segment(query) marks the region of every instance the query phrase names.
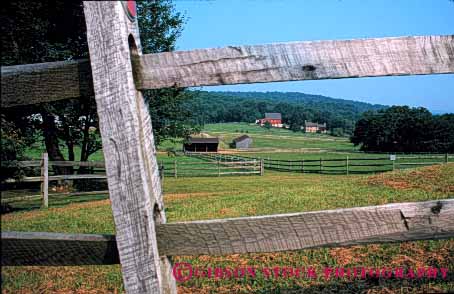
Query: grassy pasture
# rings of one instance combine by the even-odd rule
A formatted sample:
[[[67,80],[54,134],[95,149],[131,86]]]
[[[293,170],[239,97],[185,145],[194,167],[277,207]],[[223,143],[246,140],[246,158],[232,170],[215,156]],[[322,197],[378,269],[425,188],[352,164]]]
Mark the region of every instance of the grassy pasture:
[[[357,149],[349,142],[348,138],[340,137],[335,137],[324,134],[317,134],[297,132],[293,132],[289,130],[276,128],[267,129],[254,124],[242,123],[219,123],[217,124],[208,124],[204,126],[203,132],[207,133],[213,136],[219,136],[223,143],[222,147],[227,149],[230,142],[235,138],[245,134],[250,135],[253,139],[253,148],[257,148],[274,150],[279,149],[305,149],[307,148],[341,150],[352,151]]]
[[[262,177],[194,178],[165,179],[164,184],[166,210],[169,222],[309,211],[410,201],[420,201],[449,198],[454,191],[454,164],[449,164],[369,176],[348,176],[268,172]],[[377,267],[397,267],[414,268],[423,266],[448,267],[450,274],[447,279],[429,280],[344,280],[325,280],[321,275],[314,279],[289,279],[281,278],[271,279],[261,276],[251,279],[216,280],[205,278],[194,279],[178,284],[180,293],[295,293],[303,290],[308,293],[357,293],[363,291],[369,293],[400,293],[447,292],[454,289],[454,259],[454,240],[409,242],[396,244],[357,246],[344,248],[320,249],[264,254],[217,256],[181,256],[174,258],[176,262],[189,262],[195,267],[219,267],[245,265],[260,267],[288,266],[313,267],[321,271],[322,267],[352,267],[356,266]],[[120,266],[89,266],[85,267],[5,267],[2,271],[2,293],[112,293],[122,292]],[[82,233],[115,233],[109,199],[96,201],[83,202],[54,206],[46,210],[23,211],[4,215],[1,220],[2,230],[63,232]]]
[[[411,201],[421,201],[449,198],[454,194],[454,163],[446,165],[440,165],[373,175],[340,175],[282,172],[266,170],[264,176],[194,177],[165,177],[164,185],[167,220],[172,222],[321,210]],[[321,274],[316,279],[268,279],[262,276],[251,279],[216,280],[205,278],[194,279],[178,284],[179,293],[301,293],[425,293],[429,292],[440,293],[454,291],[454,240],[409,242],[397,244],[358,246],[343,248],[331,248],[263,254],[216,256],[177,256],[174,262],[189,262],[195,267],[255,266],[259,268],[279,266],[298,267],[313,267],[320,273],[323,267],[398,267],[411,268],[432,266],[449,268],[449,279],[419,280],[325,280]],[[389,155],[358,153],[356,148],[346,139],[322,134],[307,134],[278,129],[269,130],[245,123],[207,124],[203,132],[222,138],[221,148],[228,149],[228,143],[234,138],[243,134],[251,135],[254,141],[253,150],[249,152],[240,152],[242,156],[287,160],[323,160],[343,158],[381,158]],[[108,195],[74,196],[51,196],[49,209],[39,211],[40,200],[18,202],[13,204],[19,211],[2,215],[1,223],[3,231],[38,231],[80,233],[115,233]],[[5,267],[2,271],[2,293],[119,293],[123,292],[120,266],[61,267]],[[175,160],[179,163],[202,163],[198,167],[209,167],[203,159],[183,156],[169,157],[162,151],[158,156],[158,161],[171,169]],[[39,159],[43,150],[39,143],[26,152],[32,158]],[[420,162],[443,161],[442,157],[435,159],[405,159],[401,162]],[[101,150],[89,158],[95,161],[104,160]],[[174,146],[181,149],[181,144],[164,142],[160,149]],[[76,158],[80,152],[76,148]]]

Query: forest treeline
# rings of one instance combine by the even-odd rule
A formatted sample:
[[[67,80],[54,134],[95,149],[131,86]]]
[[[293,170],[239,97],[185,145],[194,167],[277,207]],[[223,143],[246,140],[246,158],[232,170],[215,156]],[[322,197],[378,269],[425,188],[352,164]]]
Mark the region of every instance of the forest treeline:
[[[398,152],[415,152],[454,153],[454,114],[434,115],[424,108],[411,108],[407,106],[395,106],[381,110],[365,112],[362,117],[357,123],[351,140],[355,145],[359,145],[363,151]]]
[[[356,123],[365,111],[374,111],[386,108],[384,105],[375,105],[367,103],[333,98],[323,96],[292,92],[224,92],[190,91],[193,97],[185,102],[185,106],[192,114],[193,119],[196,124],[201,125],[208,123],[237,122],[254,122],[257,118],[262,118],[266,112],[278,112],[282,114],[283,123],[288,125],[293,131],[300,131],[306,120],[321,123],[327,123],[327,127],[332,135],[342,136],[352,134]]]

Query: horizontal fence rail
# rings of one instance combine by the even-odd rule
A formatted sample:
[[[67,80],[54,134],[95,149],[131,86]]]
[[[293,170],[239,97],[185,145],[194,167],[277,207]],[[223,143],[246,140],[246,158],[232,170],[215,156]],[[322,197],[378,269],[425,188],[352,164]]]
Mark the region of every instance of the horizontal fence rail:
[[[434,201],[390,204],[384,205],[299,213],[175,223],[156,225],[159,254],[171,256],[180,255],[199,255],[204,254],[219,255],[243,253],[273,252],[311,248],[344,246],[432,239],[430,240],[454,238],[454,199]],[[18,232],[2,232],[2,266],[35,265],[61,265],[106,264],[119,263],[113,235],[98,235]]]
[[[115,236],[111,235],[77,234],[68,234],[37,232],[1,232],[2,246],[2,266],[33,265],[53,266],[62,265],[68,266],[73,265],[112,264],[119,264],[118,252],[116,244]]]
[[[94,96],[91,71],[91,67],[88,60],[84,59],[82,60],[53,62],[1,67],[1,107],[8,107],[54,101],[65,99],[78,98],[83,98],[87,99]]]
[[[161,176],[174,177],[214,176],[257,175],[263,175],[265,169],[277,171],[303,173],[342,174],[352,174],[373,173],[447,163],[453,158],[453,154],[409,155],[397,155],[395,161],[391,161],[389,157],[351,158],[306,159],[290,160],[263,158],[230,154],[195,152],[184,152],[185,156],[202,160],[189,162],[175,160],[171,162],[160,162],[160,168]],[[96,169],[103,172],[106,164],[102,161],[91,161],[87,162],[73,161],[48,161],[48,168],[65,167],[74,167]],[[47,181],[95,179],[106,179],[106,175],[102,173],[92,174],[47,175]],[[42,160],[32,160],[28,161],[2,162],[2,166],[15,165],[24,168],[37,168],[44,164]],[[27,176],[16,179],[7,179],[4,183],[16,183],[43,182],[46,177],[42,176]],[[27,195],[25,196],[3,197],[0,202],[5,203],[43,198],[43,195]],[[47,194],[51,196],[73,196],[106,194],[106,190],[100,191],[56,193]]]
[[[225,161],[229,160],[242,161],[248,161],[252,160],[263,161],[263,168],[269,170],[289,172],[306,173],[337,174],[353,174],[374,173],[391,171],[397,169],[401,169],[447,163],[452,156],[451,154],[443,154],[433,155],[429,158],[423,157],[398,155],[395,160],[390,160],[390,156],[386,157],[357,158],[353,157],[320,159],[302,159],[290,160],[263,158],[257,157],[227,154],[196,152],[186,152],[185,155],[209,161]],[[437,159],[440,161],[435,161]]]
[[[135,82],[138,89],[155,89],[167,87],[181,87],[288,81],[408,75],[435,74],[454,73],[454,35],[446,35],[346,40],[297,42],[250,46],[231,46],[223,48],[205,49],[148,54],[132,58],[136,78]],[[93,96],[93,89],[90,63],[86,60],[23,65],[2,67],[1,106],[7,107],[74,98],[84,98]]]
[[[150,89],[168,87],[178,87],[201,86],[286,81],[349,78],[444,73],[454,73],[454,61],[452,57],[454,50],[454,35],[446,36],[432,36],[323,41],[297,42],[250,46],[232,46],[221,48],[151,54],[147,54],[135,59],[136,82],[138,89]]]
[[[52,181],[92,180],[102,180],[107,179],[105,172],[105,163],[102,161],[84,162],[78,161],[49,161],[48,158],[47,153],[42,153],[42,160],[3,162],[1,163],[3,167],[12,166],[17,166],[23,168],[36,168],[41,167],[41,176],[23,176],[19,178],[12,178],[4,180],[5,184],[14,183],[26,183],[41,182],[41,195],[27,195],[8,197],[2,197],[1,204],[13,202],[31,200],[42,199],[43,207],[48,207],[48,200],[49,196],[55,197],[60,196],[77,196],[108,194],[108,191],[104,190],[100,191],[88,191],[80,192],[74,191],[62,193],[49,193],[48,184]],[[79,170],[73,170],[74,174],[69,174],[49,175],[49,170],[58,168],[60,167],[78,167],[84,169],[85,174],[78,174]],[[90,169],[92,171],[102,169],[103,170],[103,174],[87,173]]]
[[[243,160],[231,161],[220,160],[193,162],[179,162],[176,160],[171,163],[160,163],[162,176],[170,176],[175,178],[182,177],[211,176],[245,175],[263,175],[263,161],[252,159],[248,161]],[[196,155],[192,157],[203,159],[207,159],[205,157]]]

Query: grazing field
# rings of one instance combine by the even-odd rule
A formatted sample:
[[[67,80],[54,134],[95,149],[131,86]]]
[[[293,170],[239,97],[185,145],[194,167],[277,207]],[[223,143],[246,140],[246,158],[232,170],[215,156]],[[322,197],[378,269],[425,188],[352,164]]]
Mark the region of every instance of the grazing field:
[[[354,176],[282,173],[278,172],[268,172],[261,177],[197,178],[165,179],[164,184],[166,210],[169,222],[308,211],[371,205],[399,202],[449,198],[454,192],[454,163],[402,171],[398,171],[370,176]],[[397,244],[373,245],[264,254],[217,256],[178,256],[174,262],[189,262],[195,267],[255,266],[259,268],[280,266],[297,267],[312,267],[318,271],[325,267],[394,267],[414,268],[431,266],[449,268],[449,276],[445,279],[386,279],[346,280],[340,279],[325,280],[322,274],[313,279],[280,278],[272,279],[259,275],[253,279],[216,279],[203,278],[193,279],[178,284],[180,293],[295,293],[302,290],[306,293],[357,293],[363,291],[367,293],[442,293],[454,290],[454,240],[422,241]],[[122,292],[120,266],[88,266],[84,267],[5,267],[2,271],[2,293],[115,293]],[[18,212],[3,215],[1,220],[2,230],[63,232],[80,233],[115,233],[109,199],[95,201],[66,204],[62,203],[49,209]]]
[[[314,174],[310,173],[282,172],[266,169],[264,176],[195,177],[184,177],[174,178],[172,169],[175,164],[183,166],[192,163],[198,168],[203,169],[214,166],[202,158],[183,156],[169,156],[164,150],[168,147],[181,148],[181,143],[164,142],[157,160],[166,167],[164,186],[167,220],[172,222],[311,211],[414,201],[421,201],[450,198],[454,192],[454,163],[422,167],[415,165],[401,166],[415,168],[371,175]],[[440,293],[454,291],[454,240],[423,241],[394,244],[359,246],[343,248],[331,248],[264,254],[217,256],[177,256],[173,262],[189,262],[194,268],[251,266],[257,268],[292,267],[312,267],[319,275],[313,278],[270,278],[259,274],[255,278],[225,279],[195,278],[178,284],[179,293],[328,293]],[[277,160],[327,160],[324,165],[330,165],[329,159],[382,158],[375,163],[391,163],[387,154],[368,154],[360,152],[345,138],[332,137],[328,135],[296,133],[281,129],[267,129],[245,123],[207,124],[203,132],[212,136],[220,136],[223,153],[235,153],[241,156]],[[1,223],[3,231],[39,231],[77,233],[115,233],[108,195],[70,196],[54,196],[50,194],[50,209],[40,209],[40,199],[12,203],[13,212],[2,215]],[[119,293],[123,292],[120,266],[58,267],[5,267],[2,271],[2,293]],[[322,272],[324,267],[417,268],[430,266],[450,269],[447,278],[429,279],[325,279]],[[253,148],[247,152],[231,149],[228,145],[232,139],[243,134],[249,134],[254,140]],[[427,155],[398,159],[399,163],[433,162],[442,163],[446,160],[443,156]],[[30,158],[39,159],[44,148],[38,143],[26,152]],[[89,157],[94,161],[102,161],[104,157],[101,150]],[[40,192],[37,185],[34,192]]]
[[[208,124],[204,126],[204,132],[210,135],[219,137],[223,143],[221,147],[225,148],[229,148],[228,144],[235,138],[245,134],[250,135],[253,139],[253,149],[275,150],[286,149],[302,150],[307,149],[324,149],[350,151],[358,150],[349,142],[348,138],[342,137],[335,137],[324,134],[319,134],[295,132],[285,129],[274,128],[268,129],[254,124],[242,123],[219,123],[217,124]]]

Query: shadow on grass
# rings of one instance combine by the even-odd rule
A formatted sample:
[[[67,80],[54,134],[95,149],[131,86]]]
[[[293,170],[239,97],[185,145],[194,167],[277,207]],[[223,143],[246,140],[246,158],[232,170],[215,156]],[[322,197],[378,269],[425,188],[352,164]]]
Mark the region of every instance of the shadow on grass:
[[[104,200],[109,198],[109,194],[90,195],[72,196],[68,195],[62,196],[53,196],[51,193],[49,196],[49,207],[53,208],[65,206],[69,204],[82,203],[92,201]],[[22,211],[30,211],[34,210],[41,209],[41,199],[35,200],[26,200],[14,202],[9,203],[1,205],[1,214],[3,215],[9,213],[17,212]]]

